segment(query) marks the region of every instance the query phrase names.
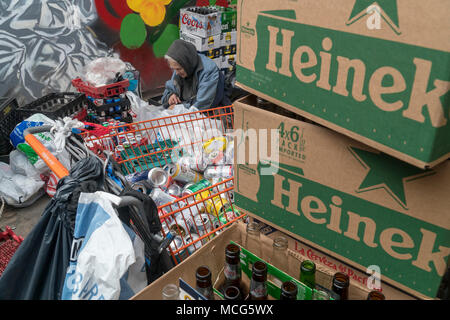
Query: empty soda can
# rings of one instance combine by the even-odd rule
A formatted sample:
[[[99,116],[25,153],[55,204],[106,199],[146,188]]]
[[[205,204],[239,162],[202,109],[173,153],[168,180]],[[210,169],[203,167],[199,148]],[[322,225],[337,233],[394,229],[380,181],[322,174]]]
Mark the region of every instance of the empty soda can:
[[[191,254],[195,252],[197,250],[201,248],[202,244],[201,240],[194,243],[193,242],[199,239],[199,235],[194,233],[189,234],[184,239],[186,244],[192,243],[193,244],[191,246],[187,247],[188,253]]]
[[[154,187],[160,187],[166,185],[168,180],[168,173],[164,170],[161,168],[157,167],[150,170],[149,169],[148,176],[148,180],[150,184]]]
[[[181,197],[182,195],[182,189],[178,184],[172,183],[167,189],[167,193],[176,197]]]
[[[202,236],[212,231],[212,226],[209,215],[207,214],[200,214],[196,216],[195,215],[194,221],[195,225],[195,229],[200,236]]]
[[[183,239],[179,236],[175,236],[175,237],[169,246],[170,250],[174,257],[178,264],[184,260],[188,257],[188,252],[186,248],[177,252],[176,251],[183,247]]]

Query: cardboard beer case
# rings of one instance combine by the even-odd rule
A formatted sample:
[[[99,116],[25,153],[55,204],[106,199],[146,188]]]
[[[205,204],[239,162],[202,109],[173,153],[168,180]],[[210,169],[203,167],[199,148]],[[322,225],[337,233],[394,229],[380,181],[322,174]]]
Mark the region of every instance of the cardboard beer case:
[[[201,9],[197,7],[190,7],[186,8],[181,8],[180,13],[179,23],[180,31],[198,36],[204,38],[211,36],[219,35],[222,31],[221,20],[221,15],[220,11],[212,12],[208,14],[202,14],[194,12],[193,11]]]
[[[435,298],[442,279],[448,267],[448,258],[450,251],[450,160],[430,169],[420,169],[324,127],[274,113],[256,107],[256,96],[248,96],[234,102],[235,128],[235,205],[243,212],[351,266],[364,271],[371,266],[377,266],[383,280],[389,284],[419,298]]]
[[[287,109],[420,168],[434,167],[450,157],[450,35],[449,2],[445,0],[424,1],[420,0],[367,1],[357,0],[304,0],[300,1],[274,0],[243,0],[238,2],[237,84],[245,90],[277,104]]]
[[[291,255],[295,255],[298,261],[308,260],[312,261],[320,268],[326,268],[336,272],[341,272],[347,274],[351,280],[360,285],[360,286],[374,290],[378,290],[391,300],[416,300],[416,298],[411,295],[392,286],[384,282],[382,277],[377,277],[374,269],[359,270],[308,245],[269,225],[254,219],[256,221],[261,225],[261,234],[263,234],[271,239],[275,239],[278,237],[285,237],[288,241],[288,246]],[[333,280],[328,276],[327,282],[331,282]],[[328,273],[330,277],[333,274]]]
[[[169,283],[178,284],[180,278],[195,289],[195,274],[196,270],[199,266],[206,265],[211,270],[213,283],[215,291],[215,299],[220,301],[220,286],[223,282],[224,277],[223,273],[225,257],[225,249],[228,244],[233,242],[239,245],[245,249],[246,224],[241,221],[237,221],[228,228],[206,244],[188,258],[132,297],[131,300],[161,300],[162,289]],[[285,277],[291,277],[298,280],[300,264],[303,259],[297,254],[291,250],[288,250],[288,261],[285,262],[288,267]],[[331,289],[331,280],[335,271],[317,263],[316,274],[316,283],[327,289]],[[370,290],[370,289],[351,279],[349,290],[349,300],[365,300]],[[262,259],[267,262],[270,261],[273,240],[261,234]],[[248,290],[250,280],[246,271],[242,271],[242,280],[243,288]],[[251,268],[249,261],[255,261],[241,255],[241,262],[246,264],[242,269]],[[386,299],[397,299],[394,295],[387,295]],[[305,291],[304,285],[300,285],[299,291]],[[307,291],[310,299],[311,295],[311,291],[308,287]],[[272,289],[274,289],[273,283],[271,285]],[[269,299],[274,299],[274,297],[269,297]]]
[[[180,32],[180,39],[181,39],[194,45],[197,51],[200,52],[207,52],[211,50],[220,49],[223,45],[222,35],[220,34],[207,37],[202,37],[189,33],[181,31]]]

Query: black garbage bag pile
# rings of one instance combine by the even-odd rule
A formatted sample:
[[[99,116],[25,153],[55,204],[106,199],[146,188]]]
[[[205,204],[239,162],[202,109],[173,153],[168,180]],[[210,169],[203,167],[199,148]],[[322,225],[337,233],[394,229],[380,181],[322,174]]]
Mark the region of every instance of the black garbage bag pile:
[[[79,196],[81,192],[90,193],[103,190],[104,183],[103,166],[102,162],[94,157],[88,157],[77,162],[70,171],[69,175],[59,181],[55,195],[45,209],[39,221],[22,243],[10,261],[0,279],[0,300],[53,300],[60,299],[67,269],[69,262]]]

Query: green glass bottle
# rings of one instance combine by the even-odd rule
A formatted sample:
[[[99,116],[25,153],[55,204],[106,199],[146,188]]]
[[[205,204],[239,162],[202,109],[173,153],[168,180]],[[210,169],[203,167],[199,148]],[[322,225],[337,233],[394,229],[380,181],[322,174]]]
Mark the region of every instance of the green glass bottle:
[[[304,260],[301,264],[300,271],[300,275],[299,280],[306,285],[312,289],[315,289],[315,277],[316,267],[314,262],[309,260]]]

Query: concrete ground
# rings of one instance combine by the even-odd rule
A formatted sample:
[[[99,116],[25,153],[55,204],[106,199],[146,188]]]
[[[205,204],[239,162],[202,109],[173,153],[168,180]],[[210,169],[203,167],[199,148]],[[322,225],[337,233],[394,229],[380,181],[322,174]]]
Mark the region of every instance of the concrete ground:
[[[16,208],[9,206],[5,204],[5,207],[2,215],[0,218],[0,228],[4,230],[6,226],[8,226],[15,229],[13,231],[19,236],[26,237],[37,223],[39,220],[47,205],[51,198],[45,193],[41,198],[28,207],[22,208]]]

